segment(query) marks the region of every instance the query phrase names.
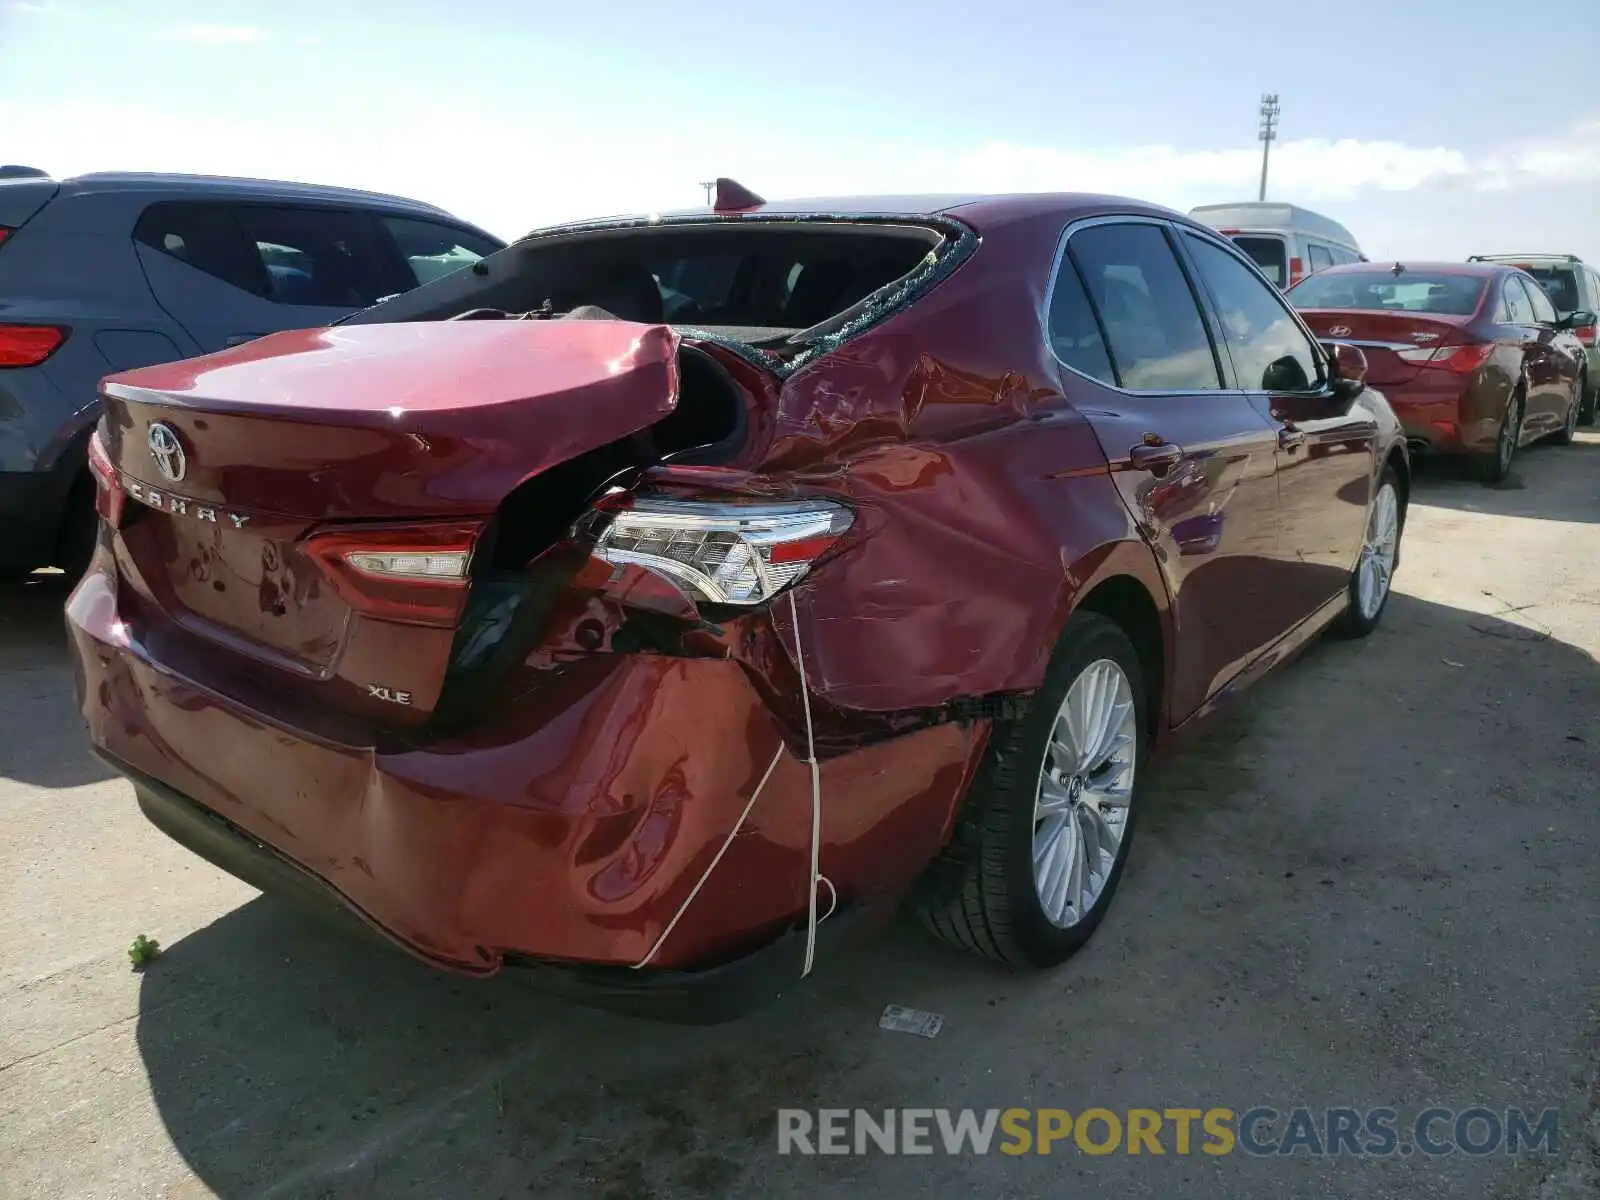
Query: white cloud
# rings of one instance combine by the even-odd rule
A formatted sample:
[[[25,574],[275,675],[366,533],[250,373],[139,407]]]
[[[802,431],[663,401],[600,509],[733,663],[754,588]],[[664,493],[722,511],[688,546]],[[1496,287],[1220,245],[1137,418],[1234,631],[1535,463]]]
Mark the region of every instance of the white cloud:
[[[555,221],[610,213],[656,211],[701,203],[703,179],[730,174],[769,198],[886,192],[1100,191],[1140,197],[1176,207],[1254,197],[1260,170],[1260,146],[1192,150],[1156,145],[1105,151],[1075,151],[997,141],[965,148],[937,149],[841,138],[834,134],[756,139],[712,129],[665,136],[657,125],[595,130],[548,112],[521,124],[501,114],[442,109],[347,111],[342,121],[226,121],[167,110],[84,101],[0,103],[0,127],[8,131],[7,156],[64,174],[107,169],[159,170],[297,179],[394,192],[435,202],[506,237]],[[1550,136],[1473,153],[1461,148],[1382,141],[1299,139],[1274,145],[1268,195],[1321,208],[1339,219],[1358,217],[1381,234],[1368,253],[1414,254],[1413,239],[1435,245],[1437,230],[1450,229],[1463,254],[1491,243],[1556,238],[1599,254],[1600,120],[1598,115]],[[1521,211],[1546,213],[1547,231],[1512,226]],[[217,41],[251,41],[260,31],[251,30]]]
[[[159,40],[205,45],[238,45],[259,43],[268,40],[270,35],[259,28],[208,24],[185,24],[167,31],[161,35]]]

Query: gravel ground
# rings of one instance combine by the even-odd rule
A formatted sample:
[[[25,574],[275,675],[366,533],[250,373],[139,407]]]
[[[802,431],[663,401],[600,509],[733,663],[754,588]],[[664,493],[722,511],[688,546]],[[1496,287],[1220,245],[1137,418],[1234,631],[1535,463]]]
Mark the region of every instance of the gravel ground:
[[[684,1030],[573,1009],[505,981],[480,986],[446,979],[261,896],[170,844],[138,817],[129,790],[85,754],[60,627],[61,578],[42,575],[0,592],[0,1192],[5,1197],[596,1196],[1061,1195],[1073,1190],[1125,1197],[1493,1197],[1562,1200],[1600,1196],[1600,1131],[1596,1111],[1600,800],[1600,438],[1585,432],[1577,446],[1526,451],[1510,486],[1490,490],[1439,468],[1419,478],[1395,597],[1382,629],[1364,644],[1322,642],[1261,687],[1184,755],[1157,768],[1123,890],[1093,945],[1048,978],[1014,976],[931,943],[908,925],[824,963],[814,984],[734,1026]],[[1555,1155],[1248,1156],[1083,1154],[1066,1142],[1049,1155],[807,1158],[776,1154],[777,1108],[871,1107],[1397,1108],[1406,1117],[1425,1106],[1560,1109],[1561,1143]],[[934,1040],[879,1031],[876,1017],[889,1002],[935,1011],[945,1022]],[[157,937],[167,950],[148,972],[132,974],[124,952],[136,933]]]

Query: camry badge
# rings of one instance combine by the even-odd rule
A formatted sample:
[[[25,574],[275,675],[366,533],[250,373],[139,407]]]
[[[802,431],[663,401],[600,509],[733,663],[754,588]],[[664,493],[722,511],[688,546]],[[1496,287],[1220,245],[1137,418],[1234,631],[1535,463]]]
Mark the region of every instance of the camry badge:
[[[1350,327],[1345,325],[1336,325],[1329,328],[1329,335],[1333,337],[1344,337],[1349,336],[1352,331]]]
[[[147,436],[147,447],[160,473],[169,481],[178,482],[185,478],[187,466],[186,457],[176,432],[170,425],[160,422],[150,424]]]

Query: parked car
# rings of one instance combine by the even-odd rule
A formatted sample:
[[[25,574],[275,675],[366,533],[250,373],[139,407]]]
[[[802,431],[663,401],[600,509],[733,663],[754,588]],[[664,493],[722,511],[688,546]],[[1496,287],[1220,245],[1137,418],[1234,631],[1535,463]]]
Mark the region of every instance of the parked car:
[[[1546,292],[1560,317],[1564,320],[1579,312],[1600,313],[1600,272],[1573,254],[1536,254],[1532,255],[1477,255],[1470,258],[1470,262],[1501,262],[1516,266],[1531,275]],[[1572,331],[1585,348],[1586,382],[1579,418],[1579,424],[1589,425],[1595,422],[1597,403],[1600,398],[1600,331],[1594,323],[1576,325]]]
[[[1303,281],[1288,296],[1318,336],[1348,340],[1366,352],[1370,382],[1382,389],[1402,421],[1412,448],[1426,452],[1473,455],[1487,480],[1504,480],[1517,448],[1549,435],[1562,444],[1571,442],[1579,419],[1580,398],[1588,388],[1584,349],[1572,330],[1595,322],[1593,312],[1575,312],[1561,318],[1535,280],[1519,268],[1491,263],[1397,263],[1337,267]]]
[[[57,181],[38,169],[12,167],[0,172],[0,571],[16,572],[53,564],[81,573],[94,537],[93,486],[85,466],[85,447],[98,410],[98,380],[110,373],[216,350],[275,331],[323,324],[489,254],[505,243],[429,204],[382,195],[313,185],[177,175],[92,174]]]
[[[556,228],[324,330],[282,333],[201,358],[111,377],[92,454],[103,521],[94,561],[67,604],[81,707],[96,751],[131,780],[145,814],[178,840],[254,883],[329,895],[429,963],[474,975],[512,967],[589,1001],[705,1020],[775,994],[810,970],[818,947],[886,913],[907,893],[936,935],[979,954],[1040,969],[1062,962],[1091,936],[1117,887],[1140,810],[1146,749],[1207,715],[1329,626],[1360,637],[1383,616],[1411,478],[1400,427],[1352,347],[1322,345],[1239,249],[1194,221],[1136,201],[1084,196],[730,202],[712,210]]]
[[[1294,205],[1271,202],[1247,202],[1200,206],[1190,211],[1190,216],[1229,236],[1279,288],[1291,287],[1308,275],[1334,265],[1367,261],[1353,235],[1342,225],[1322,215]]]

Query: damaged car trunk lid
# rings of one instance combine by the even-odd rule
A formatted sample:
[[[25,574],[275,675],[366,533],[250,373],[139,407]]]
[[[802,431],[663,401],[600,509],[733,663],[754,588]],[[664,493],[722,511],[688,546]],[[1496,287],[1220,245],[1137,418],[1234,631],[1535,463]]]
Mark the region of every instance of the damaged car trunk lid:
[[[224,353],[114,376],[104,383],[105,414],[95,453],[125,497],[116,525],[116,548],[127,620],[134,636],[175,638],[212,662],[202,677],[262,667],[296,699],[407,726],[425,720],[438,696],[473,579],[472,565],[501,501],[526,481],[607,447],[623,466],[630,437],[674,413],[679,393],[678,338],[668,327],[618,321],[494,321],[380,325],[283,333]]]

